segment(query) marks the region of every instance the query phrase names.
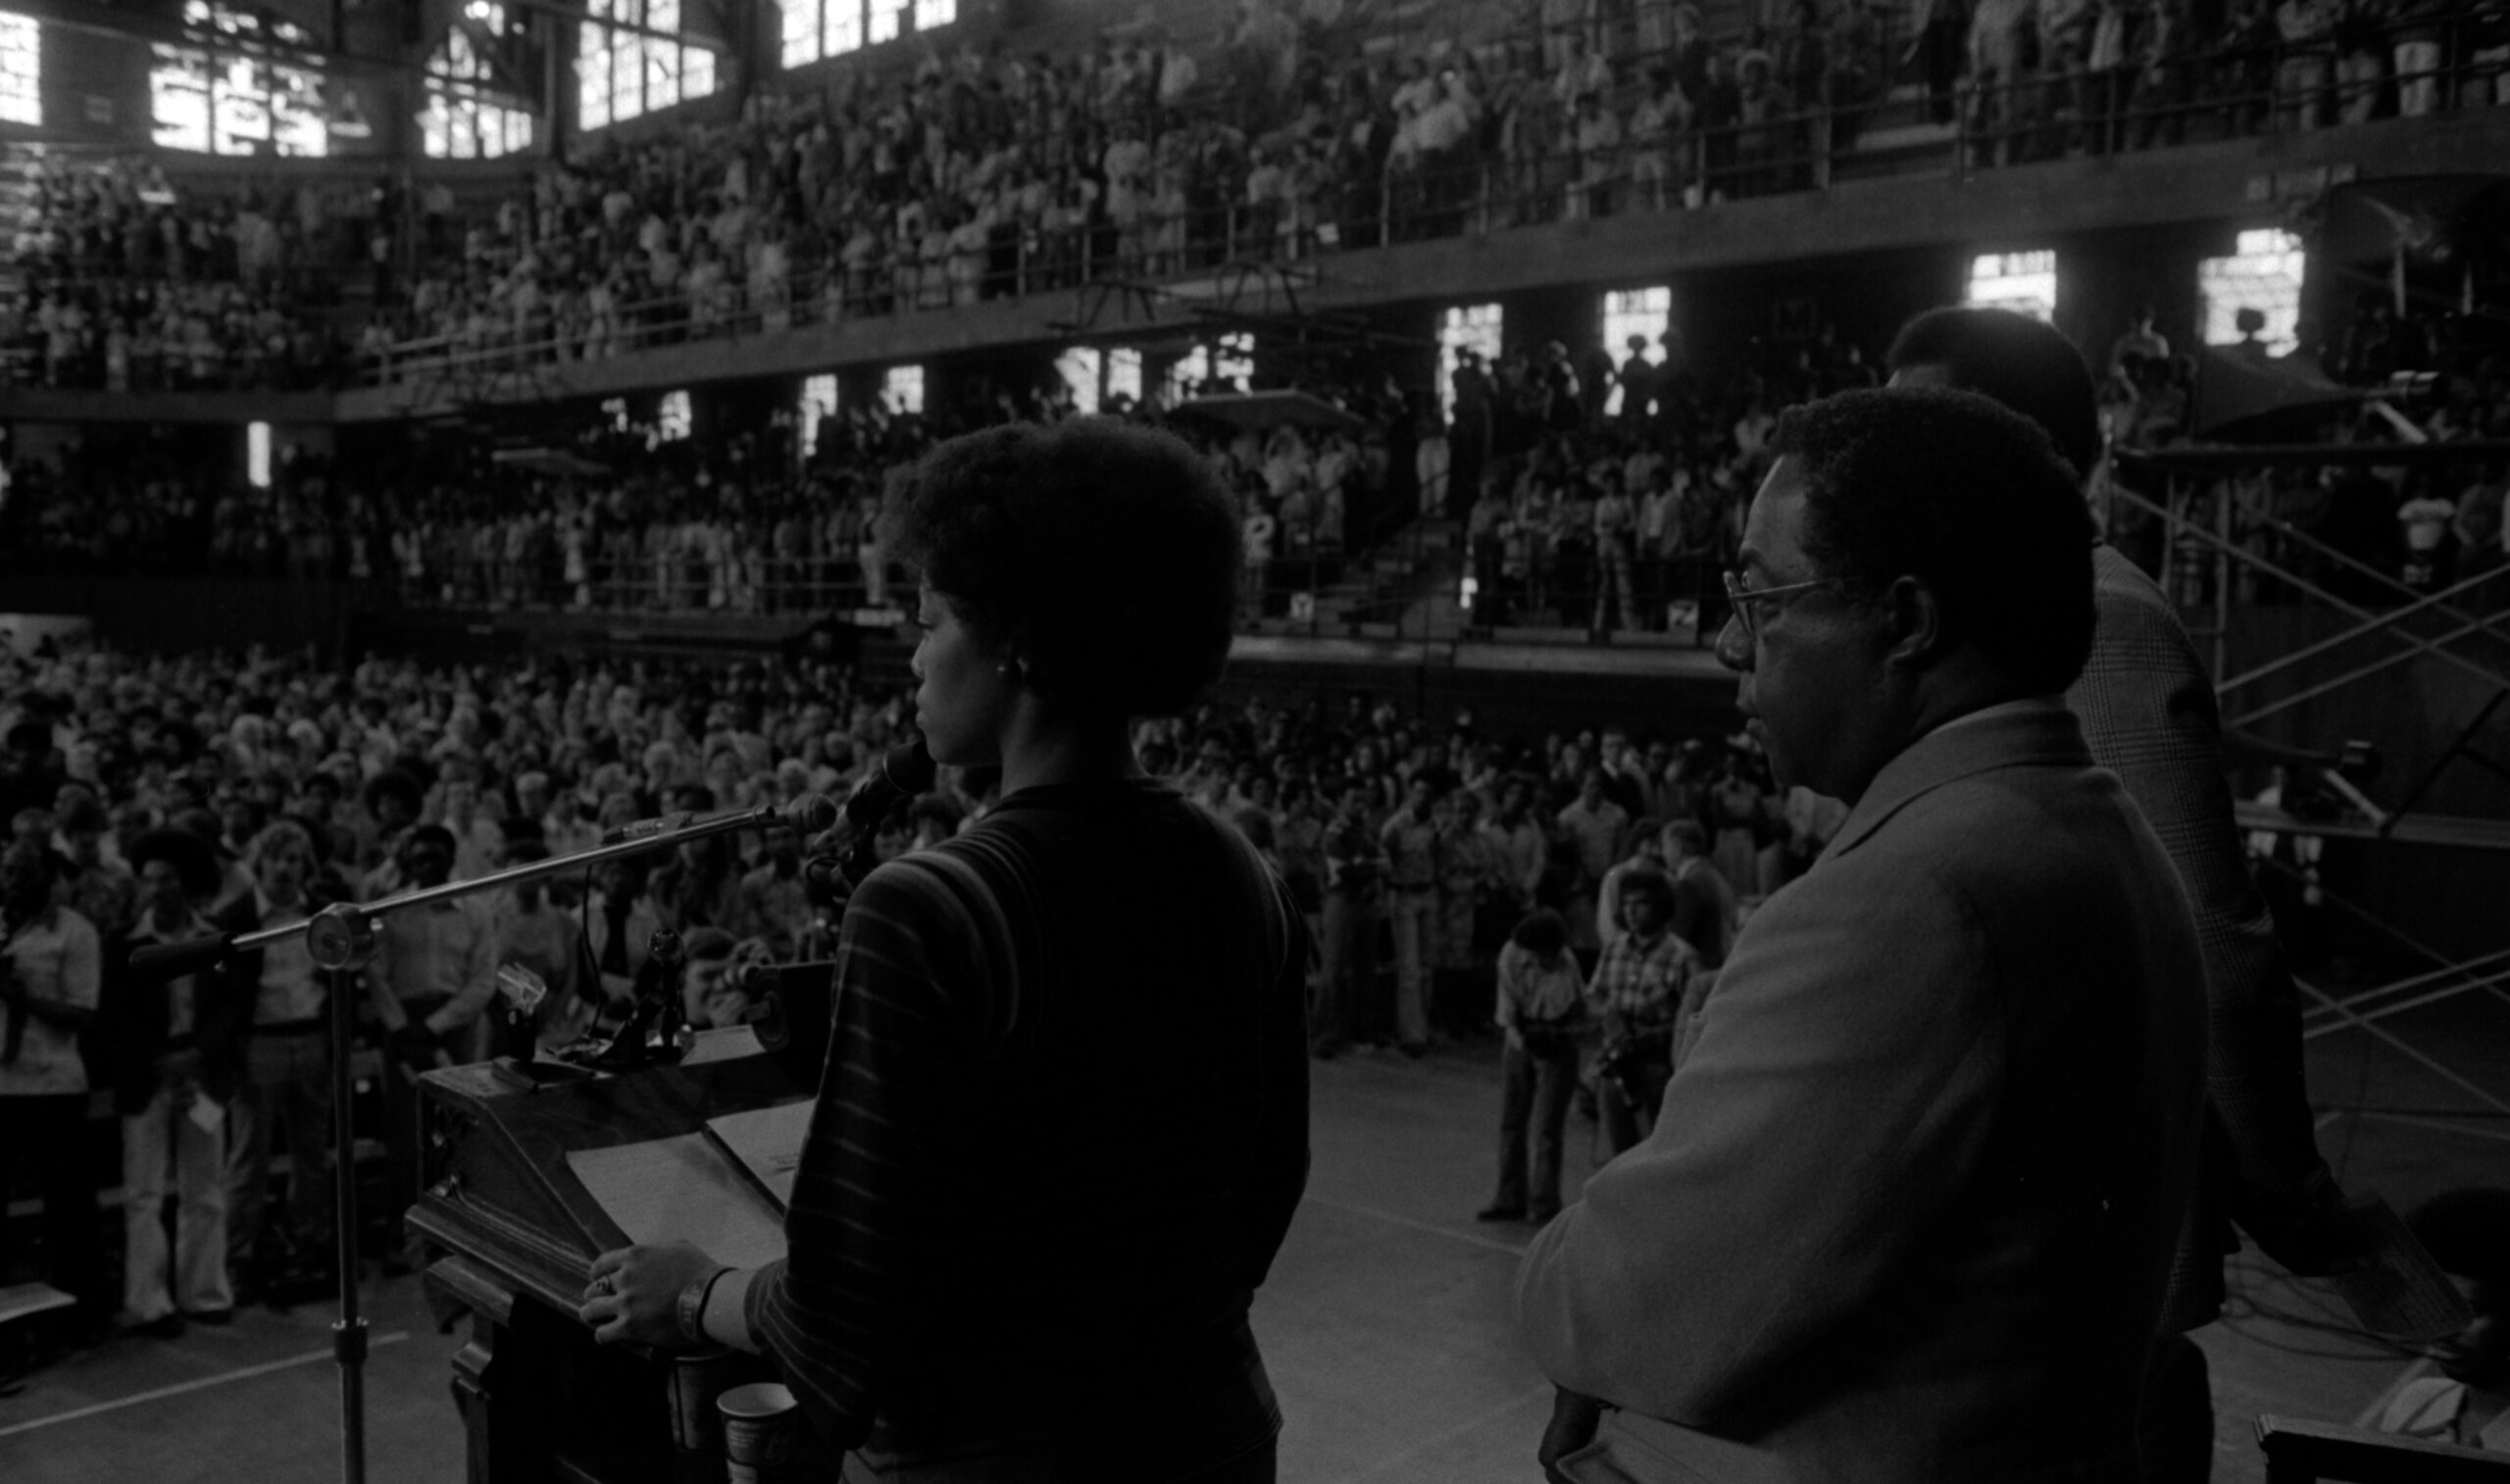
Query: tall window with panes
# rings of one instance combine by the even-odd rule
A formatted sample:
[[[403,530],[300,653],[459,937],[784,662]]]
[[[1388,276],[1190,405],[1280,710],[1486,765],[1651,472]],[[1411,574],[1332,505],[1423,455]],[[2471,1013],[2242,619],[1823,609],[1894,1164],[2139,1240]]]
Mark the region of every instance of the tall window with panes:
[[[2239,310],[2257,310],[2265,322],[2256,339],[2273,355],[2288,354],[2298,343],[2297,328],[2307,254],[2298,235],[2277,228],[2238,231],[2234,252],[2230,257],[2201,260],[2198,266],[2198,289],[2204,317],[2204,340],[2207,345],[2238,344],[2244,337],[2236,322]]]
[[[1250,387],[1254,371],[1254,341],[1251,334],[1240,331],[1223,335],[1213,347],[1198,342],[1170,367],[1164,385],[1165,399],[1172,405],[1203,394],[1226,394]]]
[[[1485,365],[1497,362],[1502,350],[1504,318],[1502,306],[1497,303],[1452,307],[1442,313],[1438,331],[1439,359],[1438,388],[1443,416],[1453,418],[1453,377],[1464,350],[1474,351]]]
[[[682,28],[680,0],[589,0],[586,21],[579,25],[577,61],[578,127],[589,131],[712,94],[716,85],[714,53],[704,48],[614,26],[639,26],[648,31],[676,34]]]
[[[1642,338],[1646,343],[1637,353],[1651,365],[1662,365],[1665,359],[1664,340],[1671,323],[1671,289],[1668,285],[1606,293],[1601,312],[1602,344],[1618,364],[1627,362],[1632,337]],[[1604,411],[1607,416],[1619,416],[1624,393],[1617,379],[1606,399]]]
[[[527,110],[495,102],[495,89],[504,83],[488,58],[510,36],[520,31],[520,17],[510,21],[506,7],[491,0],[469,0],[430,61],[427,80],[427,105],[421,119],[424,151],[429,158],[491,159],[527,149],[532,139],[532,116]]]
[[[893,366],[886,371],[883,381],[883,397],[895,415],[921,415],[925,408],[925,369],[922,365]]]
[[[838,378],[832,371],[809,375],[805,378],[797,405],[799,434],[798,443],[801,458],[806,462],[815,455],[821,420],[836,414],[838,402]]]
[[[39,24],[33,18],[0,12],[0,121],[37,126],[42,124],[41,92],[41,43]]]
[[[2053,320],[2058,291],[2057,255],[2052,249],[2010,253],[1981,255],[1975,258],[1965,299],[1970,306],[2001,308],[2024,314],[2045,322]]]
[[[1075,410],[1081,415],[1095,415],[1102,409],[1103,355],[1096,347],[1073,346],[1060,353],[1055,364],[1059,377],[1071,395]]]
[[[916,35],[929,32],[957,21],[957,0],[778,0],[781,66],[791,70],[823,59],[840,56],[901,37],[910,24]]]
[[[320,71],[280,57],[309,55],[313,38],[299,27],[211,0],[186,0],[181,19],[189,30],[216,36],[211,44],[154,44],[150,74],[153,143],[162,148],[232,156],[270,155],[306,157],[326,155],[328,142]]]

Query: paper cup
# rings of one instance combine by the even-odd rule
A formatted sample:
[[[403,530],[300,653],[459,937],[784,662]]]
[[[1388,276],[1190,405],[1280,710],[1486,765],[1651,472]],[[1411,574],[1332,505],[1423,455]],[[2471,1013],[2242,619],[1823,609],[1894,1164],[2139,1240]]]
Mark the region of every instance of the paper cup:
[[[735,1386],[722,1393],[716,1404],[722,1418],[729,1484],[772,1484],[792,1455],[800,1424],[798,1405],[788,1388],[779,1383],[764,1382]]]

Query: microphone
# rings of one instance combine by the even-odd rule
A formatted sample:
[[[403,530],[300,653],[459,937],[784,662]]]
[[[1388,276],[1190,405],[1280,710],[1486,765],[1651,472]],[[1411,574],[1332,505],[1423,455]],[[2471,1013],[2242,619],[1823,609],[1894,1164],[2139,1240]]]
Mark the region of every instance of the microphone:
[[[833,837],[825,851],[810,858],[805,866],[806,882],[819,891],[838,896],[850,891],[853,878],[864,872],[866,862],[854,858],[868,854],[868,845],[879,822],[899,807],[931,790],[937,768],[920,737],[885,753],[877,767],[854,788],[833,825]]]
[[[807,794],[784,806],[763,806],[757,809],[705,815],[683,812],[614,827],[603,833],[599,843],[604,846],[658,838],[693,828],[711,830],[728,826],[764,828],[789,824],[807,837],[822,832],[839,821],[839,808],[828,795]]]
[[[909,803],[931,788],[938,769],[920,739],[891,749],[849,795],[838,817],[829,825],[837,831],[836,846],[848,843],[861,834],[874,828],[899,806]]]

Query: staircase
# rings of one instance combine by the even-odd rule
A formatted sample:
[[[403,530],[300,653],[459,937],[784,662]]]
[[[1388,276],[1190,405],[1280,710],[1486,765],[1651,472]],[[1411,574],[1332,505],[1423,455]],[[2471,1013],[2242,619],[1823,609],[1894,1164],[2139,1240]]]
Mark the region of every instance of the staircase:
[[[1465,626],[1456,589],[1466,565],[1461,525],[1452,519],[1426,518],[1399,530],[1377,547],[1347,562],[1336,576],[1314,589],[1310,614],[1263,618],[1247,625],[1252,632],[1299,636],[1454,640]],[[1277,591],[1286,579],[1277,575],[1272,582]]]

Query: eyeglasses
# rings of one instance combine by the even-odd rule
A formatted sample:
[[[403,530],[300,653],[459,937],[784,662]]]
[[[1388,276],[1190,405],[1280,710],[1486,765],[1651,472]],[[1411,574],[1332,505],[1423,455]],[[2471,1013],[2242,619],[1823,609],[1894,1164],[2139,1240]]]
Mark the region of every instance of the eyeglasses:
[[[1754,615],[1754,605],[1771,600],[1792,597],[1821,588],[1835,586],[1856,581],[1853,577],[1836,576],[1753,590],[1744,586],[1741,573],[1730,569],[1721,574],[1733,618],[1747,638],[1756,638],[1758,621]]]

